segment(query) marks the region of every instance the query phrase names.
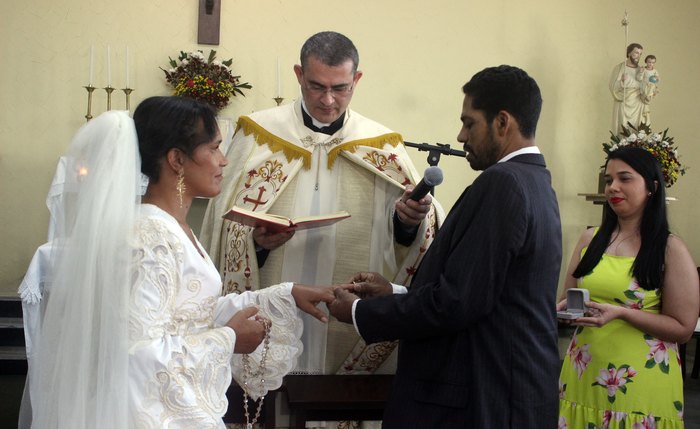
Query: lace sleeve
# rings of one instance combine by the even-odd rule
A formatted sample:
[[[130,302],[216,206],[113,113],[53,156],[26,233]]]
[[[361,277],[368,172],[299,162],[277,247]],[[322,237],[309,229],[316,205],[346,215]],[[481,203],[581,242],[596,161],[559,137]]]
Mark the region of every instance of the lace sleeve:
[[[232,359],[232,370],[233,376],[237,383],[242,386],[247,382],[248,394],[255,399],[263,396],[270,390],[278,389],[281,385],[283,377],[296,366],[297,359],[302,352],[303,348],[300,338],[303,330],[302,320],[298,317],[296,305],[288,283],[258,290],[252,296],[255,303],[259,308],[260,314],[266,316],[272,321],[269,347],[262,375],[249,380],[245,373],[241,354],[235,354]],[[262,344],[249,356],[250,374],[259,374],[263,346]],[[265,383],[259,382],[261,378]]]

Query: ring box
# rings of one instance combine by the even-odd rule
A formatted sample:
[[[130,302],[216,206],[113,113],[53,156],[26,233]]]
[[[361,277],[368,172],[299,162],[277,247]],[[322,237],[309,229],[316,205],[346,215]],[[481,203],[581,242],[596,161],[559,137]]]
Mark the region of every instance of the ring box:
[[[589,296],[589,292],[587,289],[575,288],[567,289],[567,309],[564,311],[557,311],[557,318],[562,319],[568,319],[570,320],[582,317],[587,310],[585,303],[590,300]]]

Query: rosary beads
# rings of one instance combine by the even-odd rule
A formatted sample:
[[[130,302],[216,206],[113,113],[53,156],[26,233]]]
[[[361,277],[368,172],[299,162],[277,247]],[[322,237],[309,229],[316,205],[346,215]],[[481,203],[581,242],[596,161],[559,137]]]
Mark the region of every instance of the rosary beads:
[[[244,411],[246,419],[246,429],[252,429],[260,416],[264,398],[264,394],[259,398],[255,415],[251,422],[248,406],[248,382],[252,383],[254,378],[259,378],[261,392],[265,392],[265,384],[264,375],[267,355],[269,350],[271,323],[268,319],[261,319],[265,332],[263,343],[263,348],[261,354],[260,364],[257,371],[253,373],[250,363],[250,357],[247,353],[242,356],[242,360],[244,372],[243,379],[243,399]]]

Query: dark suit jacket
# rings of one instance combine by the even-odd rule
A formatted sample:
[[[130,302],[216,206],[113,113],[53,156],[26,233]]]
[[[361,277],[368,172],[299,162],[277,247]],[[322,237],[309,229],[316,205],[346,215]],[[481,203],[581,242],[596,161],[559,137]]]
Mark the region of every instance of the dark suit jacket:
[[[544,429],[557,427],[559,362],[555,313],[556,292],[561,262],[561,229],[558,205],[542,155],[524,154],[488,168],[466,189],[449,214],[418,269],[407,294],[358,301],[355,313],[358,330],[367,342],[400,339],[397,373],[392,393],[384,417],[384,428],[493,428]]]

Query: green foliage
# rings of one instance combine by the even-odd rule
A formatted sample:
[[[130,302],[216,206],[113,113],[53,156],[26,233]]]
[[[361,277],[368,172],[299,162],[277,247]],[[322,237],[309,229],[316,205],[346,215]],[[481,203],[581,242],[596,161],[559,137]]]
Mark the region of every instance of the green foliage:
[[[240,75],[234,75],[231,70],[232,59],[221,61],[216,60],[216,51],[212,49],[206,59],[203,52],[198,50],[188,53],[181,51],[177,60],[169,59],[170,70],[161,69],[165,73],[166,81],[174,88],[174,95],[187,97],[207,102],[218,110],[222,109],[229,104],[230,98],[238,95],[245,96],[243,90],[253,88],[248,82],[240,82]]]

